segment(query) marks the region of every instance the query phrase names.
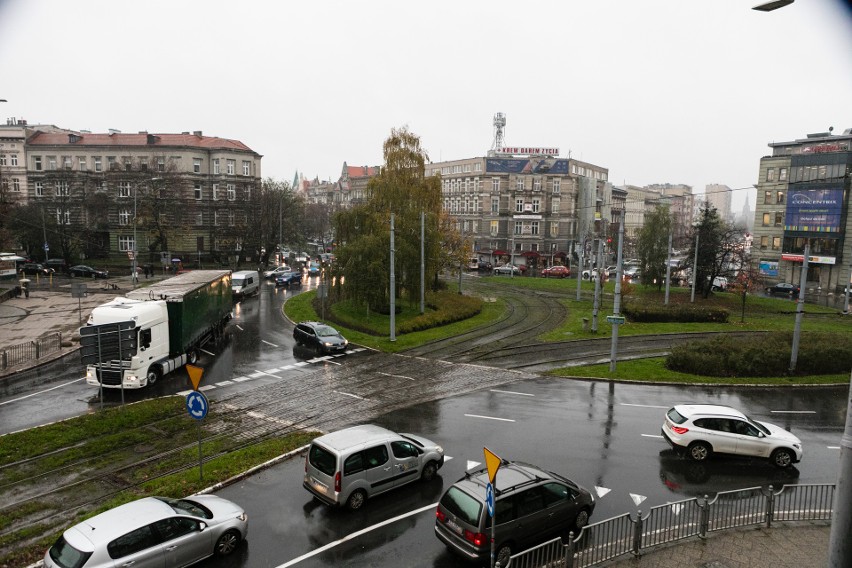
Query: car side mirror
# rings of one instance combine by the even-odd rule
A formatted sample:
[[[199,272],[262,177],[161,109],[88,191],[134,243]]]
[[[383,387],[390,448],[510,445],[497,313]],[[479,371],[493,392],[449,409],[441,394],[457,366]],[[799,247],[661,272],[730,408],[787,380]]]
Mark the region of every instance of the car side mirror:
[[[199,522],[199,530],[200,532],[205,530],[206,529],[208,525],[204,522]]]

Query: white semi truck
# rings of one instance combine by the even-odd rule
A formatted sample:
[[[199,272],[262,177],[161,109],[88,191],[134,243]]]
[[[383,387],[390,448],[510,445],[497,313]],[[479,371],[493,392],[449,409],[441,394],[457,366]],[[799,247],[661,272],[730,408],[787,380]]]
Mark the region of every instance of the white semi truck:
[[[109,388],[139,389],[154,383],[160,378],[188,363],[194,364],[198,358],[198,351],[204,344],[221,336],[232,314],[232,297],[231,272],[227,270],[197,270],[183,273],[147,287],[137,289],[95,308],[81,332],[84,362],[88,362],[86,374],[87,384]],[[116,324],[122,326],[125,339],[116,340],[117,335],[98,331]],[[110,349],[103,346],[111,341]]]

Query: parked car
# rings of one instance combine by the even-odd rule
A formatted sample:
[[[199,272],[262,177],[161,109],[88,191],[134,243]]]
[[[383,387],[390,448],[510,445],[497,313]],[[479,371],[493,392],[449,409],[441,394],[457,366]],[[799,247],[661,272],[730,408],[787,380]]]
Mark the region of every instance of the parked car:
[[[53,269],[55,273],[69,274],[70,267],[64,259],[60,258],[53,258],[45,261],[44,265],[49,268]]]
[[[326,324],[319,322],[306,321],[296,325],[293,332],[293,337],[298,345],[305,345],[314,347],[318,351],[326,353],[344,352],[348,345],[348,341],[334,328]]]
[[[514,273],[516,275],[521,275],[521,270],[518,266],[514,265],[505,264],[497,267],[493,269],[493,275],[506,275]]]
[[[601,272],[604,277],[605,282],[608,278],[608,273],[600,270],[596,268],[589,270],[582,270],[582,279],[585,280],[595,281],[597,279],[599,272]]]
[[[302,283],[302,273],[299,271],[290,271],[279,273],[275,278],[275,283],[276,287],[283,286],[287,287],[288,289],[292,286],[300,287]]]
[[[478,271],[483,272],[489,272],[493,270],[493,266],[491,262],[487,261],[479,261],[478,264]]]
[[[94,516],[66,530],[44,555],[45,568],[104,568],[116,566],[163,566],[167,557],[169,566],[187,566],[213,555],[224,556],[231,554],[246,537],[248,532],[248,520],[245,511],[235,503],[213,495],[197,495],[181,499],[162,497],[147,497],[124,504]]]
[[[769,287],[765,289],[766,293],[773,296],[783,295],[784,296],[798,296],[800,292],[800,287],[791,283],[781,282]]]
[[[69,272],[71,276],[78,276],[95,278],[100,279],[104,279],[109,278],[108,271],[96,269],[86,265],[75,265],[70,268]]]
[[[542,270],[541,275],[542,277],[546,277],[565,278],[570,276],[570,270],[568,267],[560,265],[555,265],[550,267],[549,267]]]
[[[725,277],[718,276],[714,278],[711,286],[711,290],[715,291],[717,290],[726,291],[728,287],[728,279]]]
[[[427,438],[412,434],[396,433],[376,425],[359,425],[315,438],[307,452],[303,487],[321,501],[330,505],[345,506],[351,510],[360,509],[368,498],[420,479],[430,482],[444,463],[444,449]]]
[[[25,263],[20,266],[19,271],[27,275],[35,275],[48,276],[54,272],[53,269],[49,268],[42,264],[38,263]]]
[[[264,271],[264,278],[271,279],[276,277],[280,274],[291,271],[290,267],[286,265],[282,265],[271,269]]]
[[[663,437],[676,450],[684,452],[694,461],[704,461],[715,453],[766,458],[776,467],[785,468],[800,461],[803,454],[801,442],[798,437],[778,426],[754,420],[737,410],[728,406],[701,404],[675,405],[667,411],[661,430]]]
[[[512,554],[551,538],[566,530],[577,530],[587,525],[596,503],[593,495],[586,489],[565,477],[539,468],[533,465],[517,462],[503,462],[495,475],[494,491],[496,498],[494,505],[495,560],[505,567]],[[486,487],[489,481],[487,467],[469,473],[447,489],[440,500],[436,512],[435,534],[450,550],[469,560],[484,560],[490,558],[491,520],[486,507]]]

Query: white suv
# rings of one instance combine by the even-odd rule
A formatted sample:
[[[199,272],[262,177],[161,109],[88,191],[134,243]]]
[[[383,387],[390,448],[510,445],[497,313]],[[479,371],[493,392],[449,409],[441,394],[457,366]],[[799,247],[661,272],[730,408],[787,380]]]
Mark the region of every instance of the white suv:
[[[723,405],[690,404],[673,406],[667,413],[662,428],[662,435],[675,450],[685,451],[690,458],[696,461],[704,461],[714,453],[767,458],[775,467],[784,468],[800,461],[803,455],[801,440],[779,426],[754,420],[737,410]]]

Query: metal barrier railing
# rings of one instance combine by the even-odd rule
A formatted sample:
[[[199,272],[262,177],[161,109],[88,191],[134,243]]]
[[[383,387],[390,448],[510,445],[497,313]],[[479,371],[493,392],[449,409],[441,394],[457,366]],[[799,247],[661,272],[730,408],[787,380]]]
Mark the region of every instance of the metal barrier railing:
[[[26,342],[0,349],[0,370],[5,370],[16,366],[28,361],[37,360],[60,350],[62,346],[62,332],[51,332],[31,341]]]
[[[590,567],[629,553],[638,556],[643,552],[658,546],[694,536],[705,538],[708,532],[727,530],[744,526],[765,524],[769,529],[773,521],[793,521],[832,520],[835,484],[807,484],[803,485],[784,485],[777,493],[772,486],[765,488],[757,487],[718,493],[711,499],[706,496],[653,507],[644,515],[639,510],[635,517],[630,513],[588,525],[575,537],[572,532],[566,545],[560,537],[511,556],[510,568],[581,568]]]

